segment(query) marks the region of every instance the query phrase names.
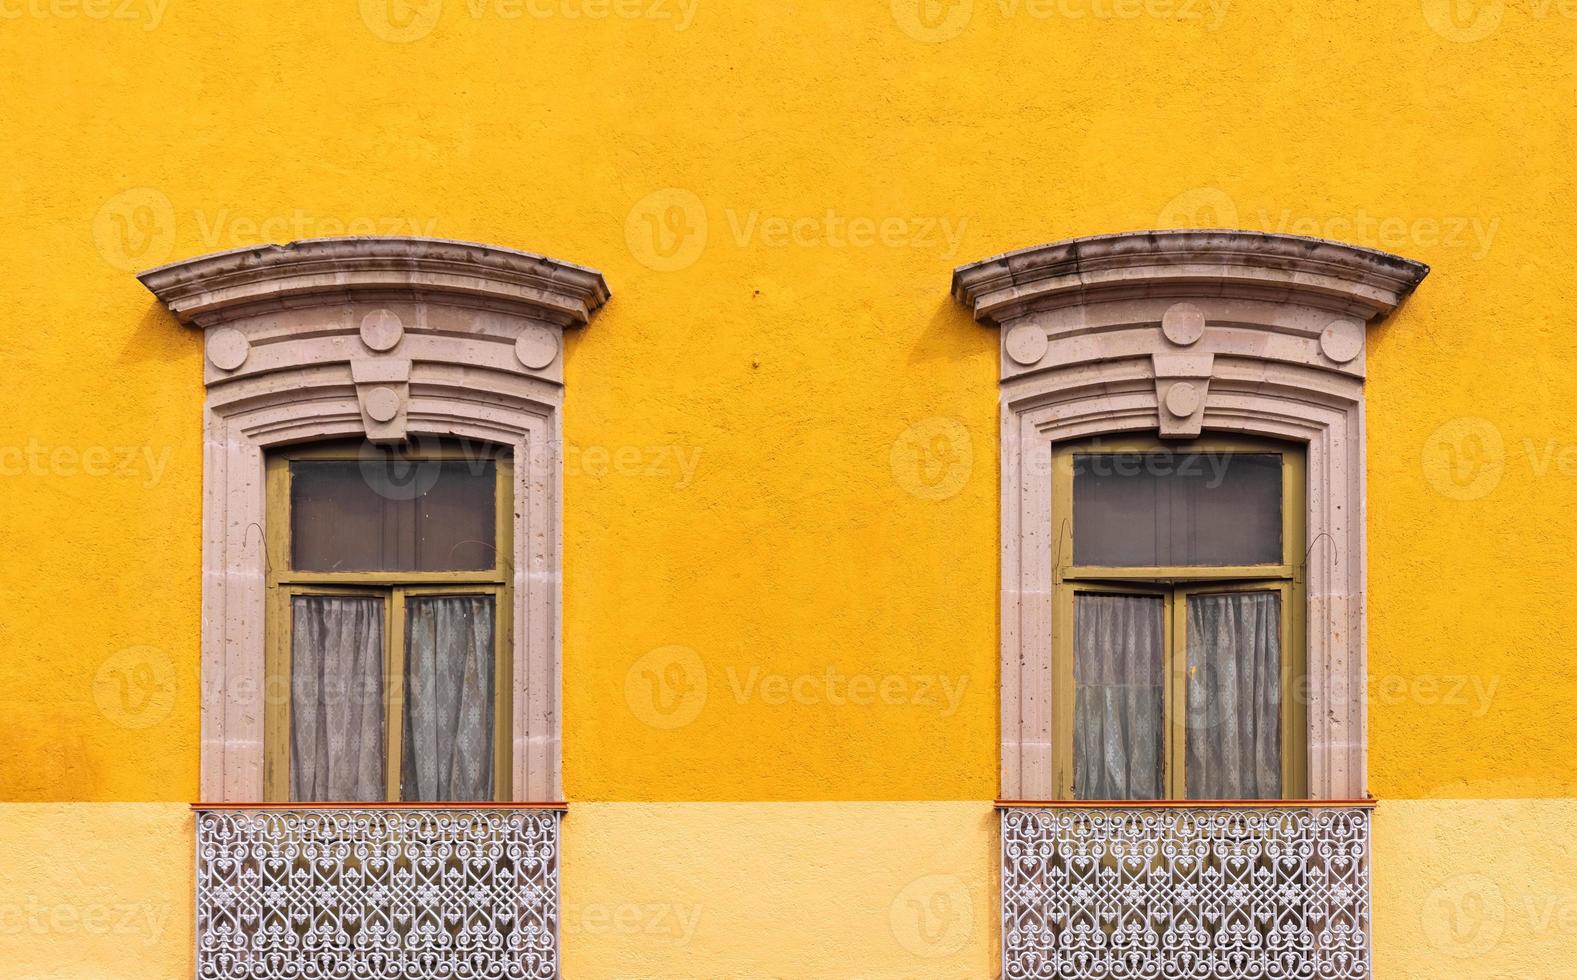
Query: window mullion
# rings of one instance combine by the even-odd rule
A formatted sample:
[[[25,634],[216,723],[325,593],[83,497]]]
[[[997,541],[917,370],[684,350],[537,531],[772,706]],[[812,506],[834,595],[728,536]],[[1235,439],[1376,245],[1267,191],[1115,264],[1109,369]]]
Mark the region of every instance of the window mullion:
[[[506,641],[513,618],[511,609],[506,608],[505,591],[502,587],[491,590],[493,604],[494,678],[494,798],[502,802],[513,799],[512,763],[513,757],[512,731],[509,722],[513,712],[513,673],[509,646]]]
[[[1053,685],[1053,705],[1048,706],[1055,748],[1052,764],[1052,787],[1056,797],[1075,799],[1073,748],[1075,737],[1074,709],[1075,705],[1073,657],[1074,632],[1072,622],[1074,603],[1072,587],[1059,587],[1054,597],[1055,606],[1053,622],[1055,631],[1053,657],[1055,675]]]
[[[407,588],[395,587],[388,590],[387,612],[387,626],[385,638],[385,689],[386,775],[387,795],[390,802],[399,802],[401,798],[401,775],[403,755],[406,645],[405,638],[405,607]]]
[[[1301,586],[1283,583],[1282,590],[1281,628],[1282,708],[1282,736],[1283,776],[1282,797],[1290,799],[1300,799],[1307,796],[1307,711],[1305,703],[1307,673],[1303,658]]]
[[[1168,746],[1166,782],[1168,799],[1186,798],[1186,717],[1187,695],[1186,605],[1181,589],[1174,588],[1166,592],[1167,612],[1167,641],[1166,645]]]
[[[289,799],[289,767],[291,760],[292,637],[293,627],[292,610],[289,593],[279,589],[268,596],[265,614],[268,624],[265,648],[265,690],[270,696],[265,699],[265,779],[264,800],[283,801]]]

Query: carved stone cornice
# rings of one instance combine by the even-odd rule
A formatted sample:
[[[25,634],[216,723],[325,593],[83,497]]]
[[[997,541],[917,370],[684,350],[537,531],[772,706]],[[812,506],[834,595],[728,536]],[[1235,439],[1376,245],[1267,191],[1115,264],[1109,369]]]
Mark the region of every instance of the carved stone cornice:
[[[952,293],[982,321],[996,326],[1031,312],[1099,302],[1164,295],[1179,299],[1210,296],[1290,302],[1370,319],[1392,311],[1428,273],[1428,266],[1382,252],[1318,238],[1234,230],[1180,230],[1122,233],[1072,239],[1015,251],[957,268],[953,276]]]
[[[406,299],[493,310],[569,326],[583,325],[611,295],[603,276],[595,270],[530,253],[475,243],[416,237],[340,237],[246,247],[172,263],[140,273],[137,278],[184,323],[207,326],[263,311],[340,303],[352,300]]]
[[[318,412],[327,398],[349,396],[359,403],[364,435],[376,442],[398,442],[408,435],[411,408],[421,396],[485,395],[527,411],[549,413],[559,402],[564,328],[582,325],[609,297],[608,286],[598,271],[544,257],[492,246],[434,238],[322,238],[220,252],[149,270],[138,277],[183,322],[204,328],[209,409],[223,416],[272,404],[288,411]]]
[[[1157,429],[1164,438],[1191,438],[1199,434],[1208,412],[1219,404],[1213,389],[1250,378],[1352,398],[1347,389],[1364,378],[1367,323],[1395,309],[1428,272],[1427,266],[1389,254],[1320,239],[1242,231],[1202,230],[1141,232],[1076,239],[1013,252],[958,268],[953,275],[953,292],[981,321],[1001,328],[1000,375],[1006,402],[1062,396],[1092,382],[1107,386],[1152,385]]]

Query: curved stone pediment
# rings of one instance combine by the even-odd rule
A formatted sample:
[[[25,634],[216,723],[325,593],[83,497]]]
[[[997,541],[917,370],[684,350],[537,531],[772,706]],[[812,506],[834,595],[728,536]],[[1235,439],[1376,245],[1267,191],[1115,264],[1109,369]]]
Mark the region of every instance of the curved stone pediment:
[[[1316,800],[1366,797],[1366,725],[1364,427],[1363,393],[1367,325],[1396,309],[1429,272],[1426,265],[1384,253],[1321,239],[1232,230],[1141,231],[1076,239],[1015,251],[961,267],[953,273],[952,294],[983,322],[1000,328],[1002,503],[1002,797],[1042,801],[1052,796],[1052,653],[1053,533],[1071,515],[1054,513],[1048,463],[1057,442],[1148,431],[1168,439],[1189,440],[1207,431],[1253,435],[1302,444],[1307,455],[1307,625],[1309,785]]]

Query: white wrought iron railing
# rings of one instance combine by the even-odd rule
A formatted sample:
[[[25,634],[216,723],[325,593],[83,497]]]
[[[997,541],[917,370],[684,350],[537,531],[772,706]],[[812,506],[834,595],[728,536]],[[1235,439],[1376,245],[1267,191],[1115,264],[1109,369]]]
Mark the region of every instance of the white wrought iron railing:
[[[415,978],[426,980],[551,980],[558,977],[558,890],[559,808],[508,806],[308,806],[271,804],[266,806],[198,806],[196,810],[196,974],[203,980],[343,980]]]
[[[1367,980],[1370,976],[1370,804],[1002,804],[1001,817],[1004,977],[1008,980],[1092,980],[1181,978],[1235,980]]]

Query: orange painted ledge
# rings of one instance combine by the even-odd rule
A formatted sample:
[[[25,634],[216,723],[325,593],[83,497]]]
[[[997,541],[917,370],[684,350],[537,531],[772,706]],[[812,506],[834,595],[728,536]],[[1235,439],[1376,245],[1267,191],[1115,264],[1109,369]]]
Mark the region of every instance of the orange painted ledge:
[[[410,803],[406,802],[320,802],[308,803],[274,802],[214,803],[193,802],[189,805],[193,811],[233,810],[338,810],[342,809],[423,810],[469,810],[502,809],[568,811],[568,804],[564,802],[531,803],[486,801],[474,802]]]
[[[1101,801],[1031,801],[997,800],[995,806],[1000,809],[1056,808],[1061,809],[1280,809],[1303,808],[1354,808],[1375,809],[1380,802],[1373,798],[1361,800],[1169,800],[1125,801],[1121,800]]]

